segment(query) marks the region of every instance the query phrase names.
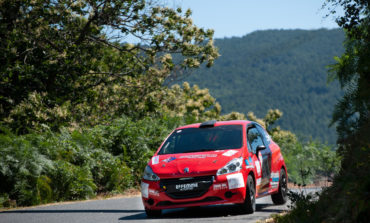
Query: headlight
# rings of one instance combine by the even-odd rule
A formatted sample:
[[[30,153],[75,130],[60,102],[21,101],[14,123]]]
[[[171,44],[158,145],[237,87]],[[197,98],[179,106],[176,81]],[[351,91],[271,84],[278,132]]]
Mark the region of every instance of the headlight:
[[[157,181],[161,179],[152,171],[151,167],[147,165],[144,171],[143,178],[146,180],[153,181]]]
[[[240,158],[236,158],[227,163],[224,167],[220,168],[217,172],[217,175],[221,175],[230,173],[235,172],[241,170],[242,167],[242,163],[243,159],[241,156]]]

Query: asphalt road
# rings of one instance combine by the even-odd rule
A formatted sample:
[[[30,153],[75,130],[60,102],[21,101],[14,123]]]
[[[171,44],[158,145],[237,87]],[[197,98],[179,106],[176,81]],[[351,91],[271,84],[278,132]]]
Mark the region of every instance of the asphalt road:
[[[107,222],[173,222],[229,222],[229,221],[246,223],[268,218],[271,214],[281,212],[288,209],[286,205],[277,206],[272,204],[270,196],[257,199],[257,211],[253,214],[241,214],[237,213],[234,205],[220,205],[192,208],[165,210],[160,219],[147,219],[140,197],[125,198],[102,200],[97,200],[45,206],[34,207],[25,209],[0,212],[0,223],[59,223],[74,222],[78,223]]]

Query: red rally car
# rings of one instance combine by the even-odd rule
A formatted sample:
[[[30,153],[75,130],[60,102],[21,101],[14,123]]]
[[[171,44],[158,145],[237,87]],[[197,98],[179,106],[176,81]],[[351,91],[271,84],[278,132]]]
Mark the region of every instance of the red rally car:
[[[152,217],[160,216],[163,209],[231,203],[236,203],[243,213],[253,213],[255,209],[255,199],[270,194],[275,204],[284,204],[287,199],[287,186],[288,178],[285,163],[279,147],[259,124],[249,121],[212,121],[179,127],[172,132],[162,144],[146,166],[141,184],[142,199],[147,216]]]

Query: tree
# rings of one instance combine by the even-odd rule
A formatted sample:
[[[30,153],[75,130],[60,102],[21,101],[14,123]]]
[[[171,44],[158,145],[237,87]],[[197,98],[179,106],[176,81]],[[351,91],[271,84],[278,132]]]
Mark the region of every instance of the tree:
[[[314,201],[303,207],[294,209],[290,214],[285,216],[285,222],[367,222],[370,217],[369,191],[370,185],[370,179],[369,175],[370,167],[369,159],[370,155],[370,139],[369,135],[370,131],[370,8],[369,1],[365,0],[328,0],[326,6],[330,5],[336,7],[340,6],[344,9],[345,15],[337,17],[337,22],[346,32],[347,37],[345,43],[345,53],[340,57],[336,58],[337,63],[331,66],[329,76],[330,80],[339,80],[340,85],[344,90],[344,94],[335,107],[332,123],[337,123],[338,141],[338,154],[342,155],[342,160],[339,173],[335,178],[332,186],[322,192],[318,201]],[[326,154],[321,154],[323,161],[327,160]],[[336,13],[332,9],[330,13]],[[328,166],[325,168],[332,168]]]
[[[142,0],[83,0],[79,1],[65,0],[0,0],[0,35],[1,39],[0,48],[0,121],[8,117],[12,110],[34,93],[43,95],[45,106],[49,108],[62,105],[66,102],[70,103],[72,108],[79,103],[88,102],[96,93],[92,89],[98,86],[102,87],[117,83],[122,87],[141,87],[141,95],[147,95],[154,90],[160,88],[166,78],[181,69],[186,70],[198,67],[203,63],[210,67],[218,54],[212,39],[213,31],[195,27],[190,18],[191,12],[162,7],[155,3]],[[124,42],[128,36],[135,36],[140,42],[136,44],[129,44]],[[176,61],[171,57],[175,54],[180,54]]]
[[[341,0],[337,1],[329,1],[336,6],[341,5],[345,11],[345,15],[337,18],[337,23],[346,30],[347,38],[345,43],[346,49],[345,53],[340,57],[336,57],[337,64],[331,66],[330,76],[330,80],[338,79],[341,86],[345,91],[345,94],[336,106],[333,116],[333,123],[338,122],[337,130],[339,134],[339,143],[346,144],[353,134],[361,134],[359,130],[363,127],[369,128],[370,114],[370,33],[370,7],[368,1],[364,0],[348,1],[350,0]],[[364,134],[364,139],[367,137]]]
[[[370,183],[370,178],[368,174],[370,170],[369,160],[370,154],[370,49],[370,8],[369,1],[363,0],[339,0],[337,1],[329,1],[344,8],[345,15],[337,18],[337,23],[346,30],[347,38],[345,44],[346,52],[339,58],[337,58],[337,64],[333,65],[331,71],[331,78],[338,80],[345,92],[344,96],[339,101],[335,108],[333,116],[333,123],[337,123],[338,140],[339,146],[338,152],[343,156],[340,173],[336,180],[332,191],[328,193],[328,197],[340,194],[340,203],[337,204],[342,206],[342,214],[336,217],[337,221],[345,221],[349,220],[359,222],[366,222],[369,218],[370,208],[368,196],[363,195],[369,193]]]

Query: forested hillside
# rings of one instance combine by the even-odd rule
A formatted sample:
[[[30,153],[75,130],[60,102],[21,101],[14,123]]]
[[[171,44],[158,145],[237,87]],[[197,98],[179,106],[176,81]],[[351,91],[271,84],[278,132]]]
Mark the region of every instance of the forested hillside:
[[[332,143],[336,143],[335,128],[328,129],[334,105],[341,94],[338,84],[327,84],[327,65],[335,63],[334,56],[340,56],[343,52],[344,33],[340,30],[331,30],[321,29],[312,31],[300,30],[279,30],[257,31],[240,38],[239,37],[216,39],[215,44],[219,49],[220,56],[216,61],[213,67],[209,69],[199,69],[185,80],[198,85],[202,88],[208,88],[213,96],[220,102],[224,113],[235,111],[245,113],[252,111],[259,117],[263,116],[269,108],[279,108],[284,114],[280,122],[281,127],[294,132],[303,137],[311,137]]]

